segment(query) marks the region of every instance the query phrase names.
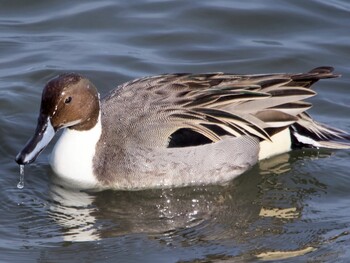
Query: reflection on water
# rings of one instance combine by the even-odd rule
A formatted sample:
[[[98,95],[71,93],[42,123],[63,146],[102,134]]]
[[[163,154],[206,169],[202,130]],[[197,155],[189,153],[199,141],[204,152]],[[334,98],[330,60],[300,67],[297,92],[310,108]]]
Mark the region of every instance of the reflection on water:
[[[59,187],[60,182],[51,182],[53,175],[47,161],[52,144],[39,157],[36,163],[26,167],[25,187],[17,190],[18,168],[13,159],[35,128],[42,88],[47,80],[62,72],[73,71],[86,75],[96,84],[102,96],[117,85],[137,77],[175,72],[208,72],[219,71],[239,73],[302,72],[324,65],[334,66],[342,78],[322,81],[315,86],[318,95],[310,101],[315,105],[310,112],[317,120],[350,132],[349,114],[350,52],[350,6],[347,0],[321,1],[275,1],[231,1],[227,0],[213,1],[107,1],[47,1],[39,0],[29,4],[22,0],[3,1],[0,10],[0,204],[2,213],[0,219],[0,262],[18,262],[26,260],[33,262],[186,262],[245,261],[282,259],[286,261],[347,262],[349,257],[350,171],[350,151],[337,151],[329,158],[323,158],[331,152],[296,151],[261,162],[252,170],[225,186],[217,186],[133,192],[119,192],[83,193]]]
[[[38,165],[31,166],[26,170],[27,178],[26,188],[19,190],[14,187],[6,193],[11,199],[1,200],[1,206],[10,208],[11,203],[15,202],[16,206],[12,208],[11,215],[15,216],[20,226],[19,234],[12,234],[10,228],[2,231],[9,239],[5,247],[26,253],[25,247],[36,247],[42,253],[41,257],[48,261],[53,255],[59,255],[62,248],[68,249],[64,259],[68,260],[73,256],[70,252],[77,249],[99,251],[101,245],[109,255],[117,250],[123,262],[137,246],[146,247],[140,254],[131,253],[135,260],[141,260],[143,254],[153,250],[153,256],[160,255],[164,256],[171,252],[175,258],[190,259],[196,258],[189,252],[195,247],[202,260],[255,260],[291,259],[311,255],[323,258],[326,248],[348,240],[348,235],[346,231],[347,221],[342,224],[338,223],[336,230],[322,215],[310,217],[310,210],[319,209],[319,200],[325,200],[329,191],[327,185],[317,178],[321,175],[308,172],[312,167],[317,168],[317,162],[329,162],[330,152],[309,151],[291,152],[259,163],[252,170],[226,185],[143,191],[106,191],[94,193],[76,191],[61,187],[59,178],[53,176],[48,188],[44,187],[45,181],[35,175],[51,173],[48,166]],[[2,226],[9,226],[11,222],[2,220]],[[98,260],[98,255],[91,256],[91,261]],[[33,193],[38,189],[48,189],[40,193]],[[24,240],[17,241],[24,236]]]
[[[98,240],[99,236],[94,226],[96,219],[92,214],[95,209],[92,204],[94,197],[86,193],[71,190],[67,190],[56,184],[52,184],[50,190],[50,196],[53,201],[49,208],[49,215],[55,222],[61,226],[63,230],[62,237],[64,241],[89,241]]]
[[[324,226],[318,226],[315,230],[310,232],[309,222],[303,218],[303,211],[314,195],[320,195],[327,187],[311,175],[301,176],[293,174],[293,170],[308,158],[316,160],[329,154],[310,151],[301,160],[300,155],[286,154],[277,157],[260,163],[260,168],[256,167],[250,172],[225,186],[210,186],[191,188],[138,191],[106,191],[95,193],[79,192],[61,187],[57,177],[50,187],[50,196],[52,200],[48,211],[51,219],[62,228],[61,236],[64,241],[75,242],[80,242],[104,240],[112,238],[121,238],[141,234],[165,247],[182,247],[197,246],[201,247],[216,246],[229,249],[234,257],[239,257],[243,250],[252,258],[256,257],[264,260],[288,258],[305,254],[317,250],[325,241],[316,232],[320,230],[325,231]],[[289,243],[291,239],[298,242]]]

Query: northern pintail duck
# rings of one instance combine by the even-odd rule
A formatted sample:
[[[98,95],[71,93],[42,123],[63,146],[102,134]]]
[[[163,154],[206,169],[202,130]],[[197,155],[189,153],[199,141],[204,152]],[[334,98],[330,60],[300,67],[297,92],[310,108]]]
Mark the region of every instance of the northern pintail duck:
[[[56,174],[70,184],[80,188],[111,189],[126,189],[133,190],[151,188],[176,187],[194,185],[217,184],[229,181],[246,171],[260,160],[288,151],[296,147],[339,148],[350,148],[350,137],[348,133],[316,122],[305,111],[311,107],[310,103],[303,101],[317,94],[309,87],[320,79],[338,77],[330,67],[320,67],[303,74],[277,74],[239,75],[219,73],[201,74],[168,74],[137,79],[121,85],[100,101],[98,92],[93,83],[83,76],[75,73],[62,74],[48,82],[43,91],[40,112],[35,134],[16,157],[16,162],[23,165],[33,162],[60,129],[64,131],[53,150],[50,161],[52,168]]]

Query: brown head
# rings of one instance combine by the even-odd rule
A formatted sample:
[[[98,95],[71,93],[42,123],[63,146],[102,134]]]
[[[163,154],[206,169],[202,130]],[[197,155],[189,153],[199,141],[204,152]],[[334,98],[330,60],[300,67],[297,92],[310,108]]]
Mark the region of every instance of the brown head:
[[[43,91],[41,104],[40,115],[51,118],[51,123],[55,130],[65,127],[77,130],[87,130],[91,128],[96,124],[99,114],[99,100],[98,93],[94,85],[87,79],[80,75],[73,73],[68,73],[66,74],[62,74],[48,82]]]
[[[99,103],[99,95],[94,85],[86,78],[78,74],[72,73],[67,73],[58,76],[49,81],[44,88],[42,95],[40,111],[36,130],[34,135],[27,143],[24,148],[16,157],[17,164],[26,164],[35,161],[36,158],[52,139],[56,131],[62,128],[67,128],[81,131],[90,129],[94,127],[98,120],[100,108]]]

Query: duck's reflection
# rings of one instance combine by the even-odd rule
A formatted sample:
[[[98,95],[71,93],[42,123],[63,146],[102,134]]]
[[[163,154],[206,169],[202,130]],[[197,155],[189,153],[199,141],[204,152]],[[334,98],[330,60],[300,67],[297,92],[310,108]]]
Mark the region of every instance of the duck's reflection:
[[[64,229],[63,238],[67,241],[90,241],[105,238],[135,234],[144,234],[148,237],[163,243],[170,244],[175,243],[184,246],[218,241],[222,244],[248,244],[255,240],[262,247],[267,246],[266,242],[268,235],[271,248],[279,249],[281,239],[273,241],[270,236],[278,236],[283,239],[282,233],[286,234],[285,224],[295,224],[302,228],[299,233],[294,232],[293,237],[299,239],[295,249],[299,249],[311,241],[307,233],[303,233],[304,222],[301,217],[305,199],[327,188],[309,174],[302,174],[295,175],[294,170],[301,164],[298,155],[283,154],[272,159],[261,162],[249,172],[224,186],[209,186],[174,189],[139,191],[107,191],[96,193],[81,192],[63,188],[57,180],[52,184],[51,193],[53,201],[50,216]],[[313,151],[303,154],[303,158],[320,158],[320,153]],[[310,177],[307,181],[305,186],[305,177]],[[287,240],[292,237],[286,235]]]
[[[201,232],[201,239],[214,239],[232,235],[234,233],[227,231],[227,224],[240,229],[248,222],[259,216],[260,206],[254,201],[258,193],[257,187],[259,175],[252,172],[249,176],[249,180],[239,180],[224,186],[211,186],[191,188],[138,191],[106,191],[98,193],[90,193],[75,191],[61,187],[57,181],[52,184],[51,191],[53,202],[51,209],[51,215],[59,225],[65,228],[64,239],[68,241],[86,241],[109,237],[138,233],[144,233],[155,238],[156,236],[163,237],[175,236],[189,229]]]
[[[92,214],[97,208],[92,205],[95,197],[87,193],[72,190],[61,187],[57,182],[52,182],[50,194],[53,201],[50,207],[50,217],[61,226],[64,232],[62,236],[65,241],[90,241],[99,239],[99,235],[95,227],[96,219]]]

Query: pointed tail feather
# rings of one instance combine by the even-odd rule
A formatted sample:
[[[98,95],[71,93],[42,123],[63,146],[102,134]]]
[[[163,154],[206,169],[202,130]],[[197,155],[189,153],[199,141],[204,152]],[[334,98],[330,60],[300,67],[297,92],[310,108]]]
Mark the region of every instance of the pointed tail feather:
[[[321,67],[315,68],[310,71],[306,73],[291,75],[292,81],[289,85],[294,85],[295,82],[304,87],[310,88],[313,83],[314,83],[321,79],[323,79],[334,78],[342,76],[339,74],[333,73],[334,68],[332,67],[322,66],[324,67]]]

